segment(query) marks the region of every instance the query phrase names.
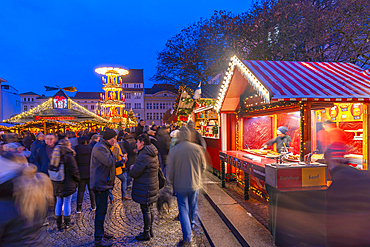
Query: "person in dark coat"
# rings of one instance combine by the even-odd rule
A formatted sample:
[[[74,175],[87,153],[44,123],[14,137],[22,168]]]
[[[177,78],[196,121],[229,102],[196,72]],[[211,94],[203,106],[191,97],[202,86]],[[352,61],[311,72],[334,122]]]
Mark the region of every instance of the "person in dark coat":
[[[95,226],[95,230],[94,234],[96,246],[112,246],[111,242],[105,240],[114,237],[110,234],[104,233],[104,222],[107,211],[108,198],[109,190],[113,189],[116,171],[116,167],[124,164],[121,162],[116,162],[116,159],[110,149],[116,143],[117,133],[112,129],[107,128],[104,132],[102,137],[98,143],[94,147],[92,151],[90,171],[90,186],[93,190],[95,194],[96,207],[94,224]]]
[[[158,178],[158,174],[159,164],[157,154],[158,156],[158,151],[153,144],[150,143],[150,140],[147,134],[143,134],[138,137],[137,142],[138,155],[134,164],[130,168],[130,176],[134,179],[132,191],[132,200],[140,204],[141,210],[143,214],[144,224],[144,230],[142,234],[136,236],[136,239],[140,241],[146,241],[153,237],[152,225],[154,220],[154,215],[152,209],[153,204],[158,200],[159,185]]]
[[[36,134],[36,139],[31,145],[31,149],[30,147],[31,155],[34,151],[35,153],[36,146],[39,145],[44,144],[44,141],[45,137],[43,133],[41,132],[40,132]]]
[[[127,134],[124,139],[124,140],[119,143],[121,149],[123,153],[127,153],[128,156],[127,157],[128,159],[125,166],[124,170],[127,180],[127,188],[125,189],[130,189],[132,188],[131,184],[132,180],[131,176],[129,174],[129,170],[130,166],[134,164],[136,159],[136,151],[135,153],[136,145],[136,141],[134,136],[133,133],[131,134]]]
[[[326,193],[326,234],[327,246],[369,246],[370,240],[370,236],[368,232],[370,225],[370,172],[365,170],[360,170],[348,165],[344,157],[347,146],[341,142],[335,142],[327,148],[324,158],[327,163],[332,178],[332,182]]]
[[[45,144],[37,145],[34,151],[35,152],[31,152],[30,163],[32,163],[36,165],[38,169],[38,171],[48,175],[48,167],[49,167],[52,154],[56,140],[55,134],[49,133],[45,136]]]
[[[161,158],[161,162],[160,166],[165,177],[166,176],[166,172],[167,158],[170,148],[171,140],[171,138],[169,134],[170,129],[166,126],[162,126],[158,131],[157,142],[158,150],[160,154]]]
[[[91,146],[92,149],[99,141],[100,139],[100,137],[98,134],[94,134],[90,139],[89,145]]]
[[[62,139],[53,151],[50,167],[54,166],[55,167],[59,166],[61,163],[64,164],[64,181],[60,182],[53,181],[54,193],[57,199],[55,209],[55,213],[57,220],[57,228],[59,231],[62,230],[63,218],[64,214],[64,224],[66,229],[70,228],[71,220],[71,204],[72,196],[76,191],[77,186],[80,179],[80,175],[76,161],[74,157],[75,156],[75,152],[71,147],[70,141],[66,139]]]
[[[136,128],[135,129],[135,138],[136,138],[143,133],[143,130],[145,125],[145,121],[142,119],[141,119],[138,124]]]
[[[89,193],[91,205],[91,208],[94,212],[95,208],[95,195],[90,186],[90,163],[91,159],[92,147],[88,143],[89,139],[87,136],[83,136],[80,138],[78,138],[79,145],[75,146],[76,156],[76,160],[79,170],[80,176],[80,180],[78,184],[77,207],[77,213],[81,213],[83,199],[86,186],[87,185]]]
[[[32,137],[30,132],[28,131],[27,130],[24,134],[24,137],[22,141],[24,146],[29,150],[31,149],[31,144],[33,143],[34,139]]]
[[[53,202],[53,188],[50,179],[44,173],[37,173],[37,167],[28,163],[24,156],[8,152],[4,152],[2,157],[0,157],[0,245],[4,247],[17,246],[43,246],[43,231],[44,233],[43,224],[47,215],[48,205]]]

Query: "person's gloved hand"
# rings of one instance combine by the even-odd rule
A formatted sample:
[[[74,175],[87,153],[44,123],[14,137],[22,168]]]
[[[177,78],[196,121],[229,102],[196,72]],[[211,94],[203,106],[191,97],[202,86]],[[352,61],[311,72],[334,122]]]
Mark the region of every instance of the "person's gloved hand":
[[[116,167],[120,167],[123,166],[123,160],[119,161],[117,161],[115,165]]]

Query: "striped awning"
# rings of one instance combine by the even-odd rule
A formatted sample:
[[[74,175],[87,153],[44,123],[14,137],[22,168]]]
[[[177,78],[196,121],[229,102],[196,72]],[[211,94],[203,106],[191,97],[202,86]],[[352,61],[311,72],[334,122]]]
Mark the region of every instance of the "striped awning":
[[[271,101],[290,100],[316,100],[335,101],[370,100],[370,75],[369,70],[365,70],[360,67],[350,63],[328,62],[307,62],[285,61],[247,61],[242,61],[246,68],[270,93]]]

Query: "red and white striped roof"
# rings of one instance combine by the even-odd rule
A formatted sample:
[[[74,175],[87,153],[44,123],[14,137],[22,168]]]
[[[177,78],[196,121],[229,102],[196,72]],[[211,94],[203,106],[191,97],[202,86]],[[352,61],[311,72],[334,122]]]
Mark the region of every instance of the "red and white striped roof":
[[[282,100],[336,100],[340,101],[357,99],[362,100],[370,100],[370,75],[369,70],[365,70],[360,67],[350,63],[328,62],[307,62],[285,61],[242,61],[249,70],[266,88],[270,93],[271,101]]]

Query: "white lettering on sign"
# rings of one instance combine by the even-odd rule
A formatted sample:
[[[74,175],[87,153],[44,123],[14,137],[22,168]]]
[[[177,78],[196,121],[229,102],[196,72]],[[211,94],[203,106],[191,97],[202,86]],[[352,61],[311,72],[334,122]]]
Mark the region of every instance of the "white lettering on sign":
[[[290,175],[291,176],[280,176],[280,180],[298,180],[299,178],[299,176],[295,177],[294,177]]]

